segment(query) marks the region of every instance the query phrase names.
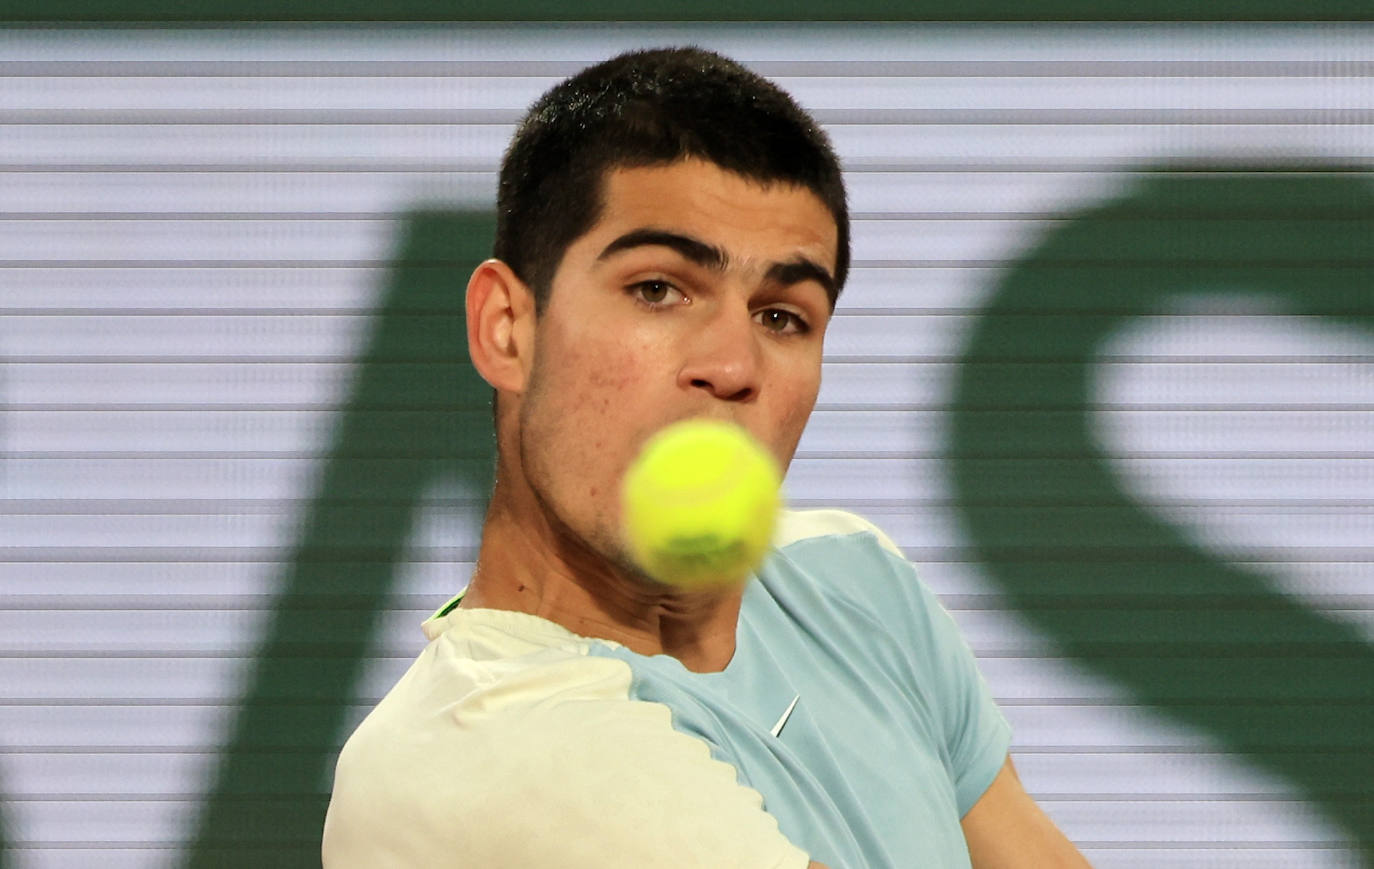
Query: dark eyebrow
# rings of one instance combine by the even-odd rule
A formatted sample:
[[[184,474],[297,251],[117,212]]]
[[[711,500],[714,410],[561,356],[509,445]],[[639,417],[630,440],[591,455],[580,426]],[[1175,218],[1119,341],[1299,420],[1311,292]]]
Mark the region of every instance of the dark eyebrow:
[[[833,276],[830,271],[809,259],[800,257],[791,261],[772,264],[766,275],[766,279],[783,286],[788,286],[809,281],[817,282],[825,290],[833,310],[838,293]]]
[[[647,228],[642,228],[628,232],[609,243],[598,256],[598,260],[603,260],[619,252],[642,246],[663,246],[671,249],[694,264],[717,271],[725,270],[730,260],[724,251],[695,238],[670,231]],[[775,263],[767,270],[766,279],[781,286],[789,286],[813,280],[825,290],[833,311],[838,293],[834,278],[830,271],[806,257],[798,257],[790,261]]]
[[[598,256],[598,260],[603,260],[618,252],[641,246],[661,246],[670,248],[694,264],[719,271],[724,269],[728,263],[728,258],[724,251],[694,238],[669,231],[646,228],[634,230],[619,237],[606,246]]]

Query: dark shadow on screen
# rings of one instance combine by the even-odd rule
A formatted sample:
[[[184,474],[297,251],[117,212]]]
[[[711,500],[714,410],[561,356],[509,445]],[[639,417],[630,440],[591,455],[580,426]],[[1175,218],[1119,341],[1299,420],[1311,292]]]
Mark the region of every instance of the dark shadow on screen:
[[[979,561],[1013,605],[1068,653],[1129,689],[1138,701],[1213,735],[1231,751],[1288,780],[1346,831],[1367,858],[1374,858],[1374,650],[1354,628],[1313,611],[1278,591],[1260,572],[1210,556],[1126,495],[1092,430],[1094,363],[1104,342],[1134,318],[1168,313],[1174,299],[1199,293],[1262,294],[1290,313],[1368,331],[1374,324],[1374,193],[1356,170],[1307,166],[1222,166],[1163,167],[1148,173],[1126,195],[1068,218],[1005,275],[990,304],[981,311],[960,366],[947,456],[961,514]],[[1372,549],[1363,546],[1296,554],[1301,560],[1369,563]]]
[[[187,862],[191,867],[319,867],[321,833],[336,756],[350,726],[355,704],[377,700],[354,696],[397,575],[418,509],[437,479],[455,478],[467,508],[480,515],[493,479],[494,443],[489,389],[468,361],[464,322],[464,289],[473,267],[489,254],[494,224],[491,215],[425,210],[409,214],[353,385],[340,414],[318,487],[306,511],[237,718]]]

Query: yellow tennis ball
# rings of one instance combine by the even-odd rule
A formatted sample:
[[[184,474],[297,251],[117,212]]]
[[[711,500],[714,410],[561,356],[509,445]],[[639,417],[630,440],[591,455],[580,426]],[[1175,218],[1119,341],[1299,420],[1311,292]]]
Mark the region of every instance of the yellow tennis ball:
[[[780,505],[781,472],[772,456],[743,429],[734,424],[704,420],[688,420],[670,425],[650,438],[625,475],[622,492],[622,523],[633,558],[649,576],[665,584],[693,590],[742,583],[763,559],[772,538]]]

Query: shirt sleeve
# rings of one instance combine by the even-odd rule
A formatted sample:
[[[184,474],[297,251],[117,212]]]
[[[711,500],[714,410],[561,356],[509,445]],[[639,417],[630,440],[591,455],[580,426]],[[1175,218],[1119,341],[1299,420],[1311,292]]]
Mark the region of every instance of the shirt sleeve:
[[[921,653],[927,663],[927,671],[938,693],[940,715],[945,747],[955,787],[958,810],[961,817],[969,811],[990,785],[1004,764],[1011,740],[1011,727],[995,702],[970,648],[949,613],[930,590],[913,575],[911,579],[919,595],[917,635],[921,638]]]
[[[1011,739],[1011,728],[996,703],[958,626],[898,547],[880,528],[862,517],[842,511],[826,510],[787,514],[774,544],[781,546],[812,539],[833,552],[843,552],[846,562],[833,572],[852,578],[839,603],[852,605],[861,597],[868,616],[891,633],[901,648],[913,681],[910,689],[921,694],[927,708],[934,709],[934,734],[954,788],[958,811],[961,817],[978,801],[1004,765]],[[841,549],[832,542],[841,538],[854,544]]]
[[[1005,762],[1011,741],[1011,727],[994,700],[969,646],[952,617],[932,591],[919,578],[915,568],[883,531],[865,520],[859,520],[894,566],[902,590],[911,598],[909,606],[899,608],[915,620],[907,633],[915,648],[913,662],[922,679],[934,693],[960,817],[968,812],[991,784]]]
[[[675,730],[667,706],[626,699],[630,669],[621,661],[583,656],[533,668],[497,680],[416,728],[396,729],[385,714],[364,722],[340,755],[322,850],[325,869],[391,869],[395,867],[486,867],[584,869],[619,866],[695,869],[805,869],[809,857],[784,837],[756,791],[740,785],[734,767],[713,758],[705,742]]]

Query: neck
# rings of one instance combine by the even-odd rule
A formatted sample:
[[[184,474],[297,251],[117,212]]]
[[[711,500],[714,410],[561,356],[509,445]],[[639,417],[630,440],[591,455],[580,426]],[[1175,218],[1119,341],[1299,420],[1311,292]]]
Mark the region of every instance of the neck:
[[[528,487],[517,488],[506,481],[523,479],[523,475],[498,473],[498,482],[486,517],[477,563],[461,607],[511,610],[539,616],[580,635],[614,641],[643,655],[668,654],[696,673],[722,671],[734,655],[742,587],[706,592],[684,592],[653,584],[614,564],[549,516],[545,507]]]

